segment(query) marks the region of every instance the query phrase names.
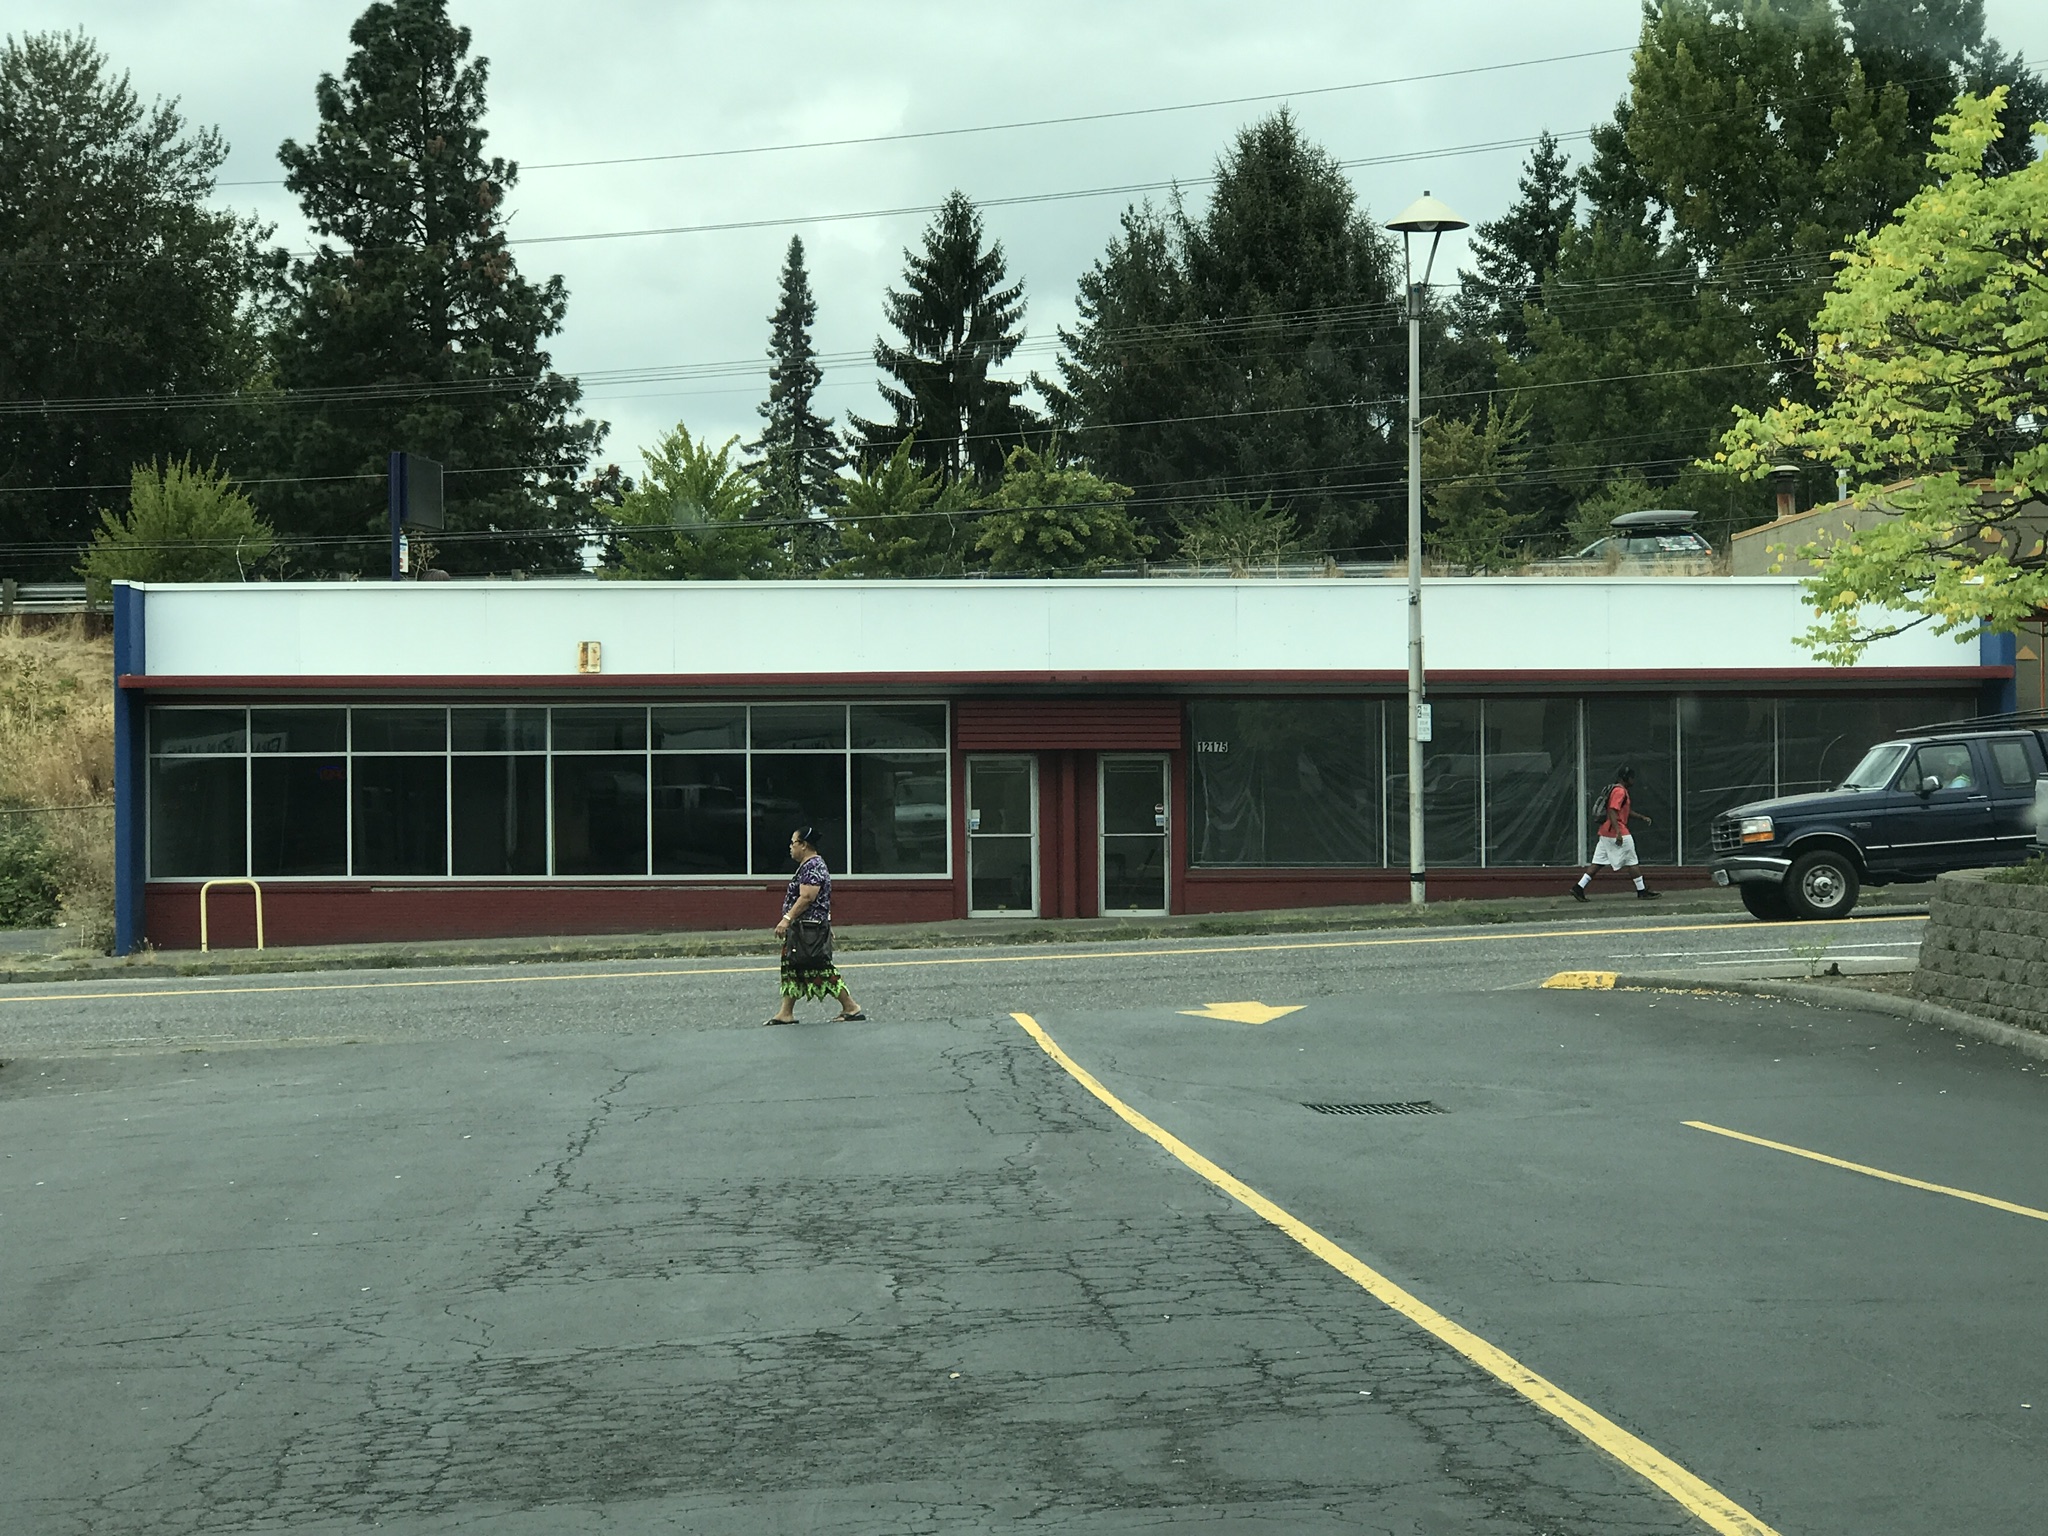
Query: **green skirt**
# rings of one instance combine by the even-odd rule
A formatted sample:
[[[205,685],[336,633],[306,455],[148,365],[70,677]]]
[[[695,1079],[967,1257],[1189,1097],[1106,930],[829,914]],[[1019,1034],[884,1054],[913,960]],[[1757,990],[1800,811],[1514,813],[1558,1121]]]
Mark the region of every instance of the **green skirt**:
[[[843,989],[843,983],[833,959],[830,925],[822,924],[794,924],[782,947],[780,973],[780,994],[789,1000],[835,999]]]

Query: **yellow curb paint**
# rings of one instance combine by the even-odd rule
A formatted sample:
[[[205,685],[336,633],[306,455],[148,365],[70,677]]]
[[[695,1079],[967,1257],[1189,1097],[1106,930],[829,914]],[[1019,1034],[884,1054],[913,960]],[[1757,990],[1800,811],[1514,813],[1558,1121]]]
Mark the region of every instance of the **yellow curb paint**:
[[[1565,971],[1554,974],[1540,985],[1545,989],[1576,990],[1610,990],[1614,988],[1618,973],[1607,971]]]
[[[1183,1015],[1222,1020],[1251,1025],[1261,1025],[1301,1010],[1305,1005],[1271,1006],[1255,1001],[1231,1003],[1211,1002],[1202,1009],[1179,1010]]]
[[[2035,1220],[2048,1221],[2048,1212],[1953,1187],[1928,1182],[1700,1121],[1684,1121],[1685,1126],[1881,1180],[1928,1192],[1944,1195]]]
[[[1243,954],[1420,946],[1535,939],[1575,938],[1717,931],[1731,926],[1724,923],[1598,929],[1571,929],[1506,933],[1442,934],[1408,938],[1312,941],[1242,945],[1178,946],[1167,940],[1152,949],[1071,951],[1061,946],[1047,953],[840,962],[839,970],[944,967],[1148,958],[1167,956]],[[531,972],[515,976],[202,988],[167,987],[84,993],[46,992],[0,994],[0,1004],[14,1003],[303,992],[324,992],[439,987],[489,986],[670,977],[774,973],[773,963],[727,967],[674,967],[650,970],[549,975]],[[1858,923],[1925,921],[1910,916],[1859,918]],[[1772,931],[1779,932],[1799,924],[1779,924]]]
[[[1778,1536],[1769,1526],[1657,1450],[1491,1344],[1440,1313],[1214,1163],[1123,1102],[1069,1056],[1029,1014],[1012,1013],[1012,1017],[1062,1069],[1117,1116],[1219,1190],[1239,1202],[1394,1311],[1401,1314],[1660,1489],[1713,1530],[1728,1536]]]

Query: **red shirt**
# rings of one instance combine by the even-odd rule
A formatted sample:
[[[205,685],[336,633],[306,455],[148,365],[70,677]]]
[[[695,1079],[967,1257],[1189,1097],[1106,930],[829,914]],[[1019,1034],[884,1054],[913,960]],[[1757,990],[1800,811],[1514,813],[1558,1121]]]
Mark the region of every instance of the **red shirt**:
[[[1609,788],[1607,803],[1607,814],[1600,826],[1597,836],[1619,839],[1629,836],[1628,820],[1631,809],[1631,799],[1627,786],[1617,783]]]

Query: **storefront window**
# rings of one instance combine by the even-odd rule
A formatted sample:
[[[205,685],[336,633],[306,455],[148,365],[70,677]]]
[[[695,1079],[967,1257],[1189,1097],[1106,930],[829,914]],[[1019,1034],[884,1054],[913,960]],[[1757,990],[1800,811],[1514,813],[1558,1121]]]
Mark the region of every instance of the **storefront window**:
[[[1191,850],[1194,864],[1208,867],[1368,867],[1382,864],[1381,706],[1376,699],[1201,700],[1189,705],[1190,739]]]
[[[246,874],[246,759],[242,757],[165,756],[151,762],[149,811],[150,869],[161,878],[205,878]]]
[[[358,756],[351,761],[352,789],[353,873],[398,876],[445,875],[448,870],[447,837],[447,758],[443,756]]]
[[[748,847],[745,755],[738,753],[656,753],[652,760],[653,871],[657,874],[710,875],[741,875],[747,873]],[[706,733],[670,733],[664,738],[658,712],[656,739],[702,739]]]
[[[815,829],[815,845],[832,870],[846,870],[847,758],[843,753],[758,753],[752,755],[751,842],[754,874],[788,874],[794,867],[787,853],[791,831],[808,824]]]
[[[1474,699],[1439,699],[1432,701],[1432,741],[1424,746],[1424,854],[1426,868],[1469,867],[1480,863],[1481,701]],[[1401,700],[1388,703],[1386,747],[1389,863],[1401,869],[1408,865],[1406,703]]]
[[[1684,803],[1681,857],[1684,863],[1701,864],[1711,859],[1711,826],[1715,817],[1736,805],[1771,797],[1775,791],[1775,700],[1731,695],[1686,696],[1678,702]]]
[[[1572,865],[1577,859],[1580,787],[1578,753],[1579,703],[1576,698],[1530,699],[1491,698],[1484,701],[1487,864],[1491,867]],[[1426,849],[1435,863],[1435,849]]]
[[[554,873],[566,875],[640,875],[648,872],[648,797],[647,760],[643,753],[556,755],[553,759]],[[562,739],[561,724],[557,720],[556,740]]]
[[[547,873],[547,760],[544,755],[456,755],[451,761],[451,840],[452,872],[458,876],[539,875]],[[454,735],[459,744],[465,737],[459,720]],[[521,739],[517,732],[501,735],[496,739]],[[545,740],[545,718],[540,729]]]
[[[1669,696],[1636,697],[1599,695],[1585,701],[1588,800],[1613,781],[1620,766],[1630,766],[1636,771],[1630,802],[1649,819],[1631,822],[1630,828],[1641,863],[1666,866],[1677,860],[1676,701]],[[1589,853],[1598,829],[1589,824],[1587,831]]]
[[[862,752],[852,758],[853,869],[865,874],[939,874],[946,869],[949,832],[947,758],[944,753]]]
[[[1859,760],[1868,747],[1913,726],[1960,718],[1971,713],[1964,702],[1953,697],[1905,695],[1885,697],[1787,699],[1780,701],[1779,793],[1788,795],[1832,789]]]

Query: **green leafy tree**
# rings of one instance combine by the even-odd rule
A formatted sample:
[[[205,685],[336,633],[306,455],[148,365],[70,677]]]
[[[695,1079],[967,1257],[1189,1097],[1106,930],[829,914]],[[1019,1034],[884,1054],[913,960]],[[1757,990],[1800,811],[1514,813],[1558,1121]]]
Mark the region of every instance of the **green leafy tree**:
[[[1615,517],[1659,506],[1659,494],[1646,477],[1635,471],[1625,471],[1608,479],[1577,503],[1572,512],[1567,547],[1572,553],[1582,550],[1612,533],[1612,522]]]
[[[1271,498],[1326,546],[1346,551],[1396,538],[1398,515],[1356,489],[1359,483],[1399,483],[1405,360],[1393,249],[1360,207],[1341,168],[1282,110],[1242,131],[1220,162],[1209,206],[1195,219],[1177,199],[1166,212],[1132,208],[1107,252],[1081,280],[1078,326],[1063,331],[1057,381],[1041,384],[1074,448],[1099,474],[1129,485],[1227,497]],[[1172,537],[1171,516],[1162,507],[1145,513],[1148,533]]]
[[[817,569],[832,553],[832,525],[817,514],[837,504],[843,489],[839,473],[845,462],[834,427],[815,412],[816,393],[823,379],[810,333],[816,317],[816,301],[809,283],[801,238],[792,236],[782,269],[778,305],[771,319],[769,393],[759,412],[766,421],[761,435],[749,448],[752,471],[761,488],[761,514],[783,523],[786,554],[793,569]]]
[[[1011,450],[1002,480],[983,503],[976,546],[991,572],[1001,574],[1092,575],[1112,566],[1134,564],[1150,550],[1155,540],[1138,529],[1121,504],[1131,496],[1130,488],[1102,478],[1083,468],[1059,461],[1057,444],[1038,450],[1021,446]]]
[[[214,129],[191,130],[172,103],[144,104],[96,45],[80,33],[44,33],[0,40],[0,525],[6,543],[36,551],[0,555],[0,571],[20,578],[61,578],[92,531],[105,485],[126,481],[132,465],[155,458],[230,455],[240,438],[242,422],[233,411],[201,403],[249,383],[258,360],[249,313],[262,231],[251,221],[209,205],[226,146]],[[105,397],[129,403],[97,409],[60,403]],[[153,397],[161,408],[132,408]]]
[[[924,235],[921,251],[905,251],[905,287],[887,291],[885,316],[902,338],[900,344],[877,339],[874,361],[893,382],[879,388],[893,415],[885,424],[852,415],[850,421],[868,456],[889,456],[907,436],[913,438],[912,457],[947,483],[969,477],[992,481],[1003,472],[1006,452],[1032,430],[1036,419],[1020,401],[1025,385],[994,374],[1012,356],[1023,338],[1023,283],[1009,283],[1002,243],[987,244],[980,214],[961,191],[950,193]]]
[[[1233,577],[1246,577],[1254,567],[1275,566],[1301,549],[1298,525],[1292,515],[1274,507],[1270,498],[1256,505],[1246,500],[1222,498],[1177,521],[1181,556],[1195,566],[1223,565]]]
[[[577,479],[605,429],[575,414],[581,387],[554,371],[544,342],[561,329],[568,296],[559,276],[537,284],[521,275],[506,242],[505,205],[517,167],[485,152],[486,59],[469,57],[471,33],[448,20],[445,0],[379,0],[351,28],[352,53],[340,78],[324,74],[315,92],[321,124],[310,144],[287,141],[279,150],[287,182],[322,242],[313,257],[293,262],[283,283],[272,347],[282,401],[272,414],[271,455],[279,475],[308,478],[267,499],[281,528],[295,535],[353,538],[313,557],[340,569],[375,570],[382,559],[383,477],[388,451],[404,448],[440,461],[448,471],[443,557],[454,572],[578,569],[588,508]]]
[[[708,438],[699,441],[681,424],[663,436],[655,448],[643,452],[644,473],[611,511],[610,549],[602,575],[645,580],[753,580],[773,574],[778,562],[779,531],[753,517],[761,489],[749,470],[735,462],[736,435],[714,451]]]
[[[971,488],[967,481],[943,482],[937,473],[919,468],[907,439],[886,460],[870,460],[859,476],[845,484],[839,521],[840,552],[829,574],[850,577],[920,577],[959,574],[969,547],[968,518]]]
[[[1812,400],[1813,321],[1839,248],[1878,226],[1926,180],[1927,90],[1988,68],[2037,80],[1982,37],[1981,5],[1963,0],[1805,0],[1659,0],[1647,10],[1627,98],[1594,134],[1592,159],[1579,175],[1584,210],[1529,321],[1530,354],[1504,367],[1503,384],[1531,390],[1535,470],[1560,488],[1549,503],[1560,517],[1611,477],[1647,476],[1664,502],[1701,511],[1703,530],[1716,540],[1770,515],[1765,500],[1744,484],[1703,474],[1697,466],[1740,406],[1759,407],[1780,395]],[[1825,476],[1817,471],[1807,494],[1826,494]]]
[[[1512,398],[1504,408],[1490,399],[1484,417],[1476,421],[1455,417],[1432,417],[1424,423],[1423,474],[1431,522],[1429,543],[1437,558],[1474,572],[1490,572],[1521,561],[1525,553],[1519,537],[1530,521],[1528,513],[1509,509],[1519,475],[1527,460],[1528,408]]]
[[[2048,283],[2048,167],[2038,162],[2003,176],[1987,174],[1987,158],[2003,136],[2001,87],[1985,97],[1965,97],[1939,125],[1931,168],[1937,180],[1907,203],[1894,223],[1854,243],[1820,310],[1816,405],[1788,399],[1762,413],[1743,412],[1713,462],[1723,473],[1755,480],[1786,454],[1855,475],[1859,503],[1869,505],[1887,481],[1911,477],[1910,487],[1883,493],[1890,516],[1858,534],[1799,552],[1820,565],[1805,586],[1820,619],[1805,642],[1826,660],[1848,663],[1872,640],[1929,621],[1942,633],[1982,626],[2007,631],[2048,604],[2048,559],[2038,527],[2021,523],[2015,509],[2048,488]]]
[[[225,473],[216,466],[197,468],[187,459],[162,465],[139,465],[133,470],[127,507],[121,512],[103,508],[100,526],[77,569],[95,600],[105,601],[115,579],[160,582],[202,582],[246,580],[259,561],[271,552],[273,531]]]

